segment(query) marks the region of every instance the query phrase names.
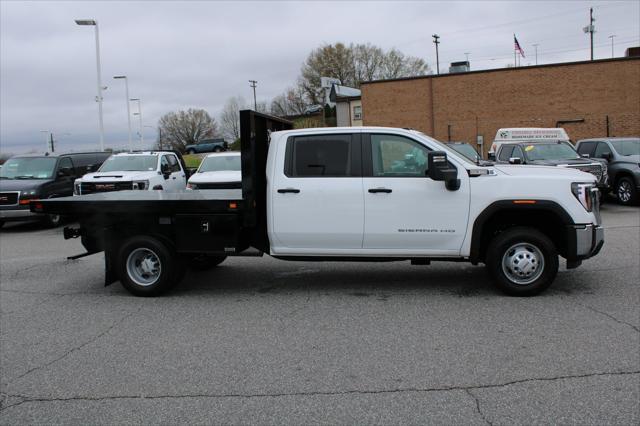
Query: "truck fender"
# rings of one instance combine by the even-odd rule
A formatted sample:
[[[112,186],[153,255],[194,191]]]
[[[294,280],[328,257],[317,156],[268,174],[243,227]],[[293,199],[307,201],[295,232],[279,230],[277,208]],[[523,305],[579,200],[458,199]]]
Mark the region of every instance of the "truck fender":
[[[475,219],[472,231],[472,237],[470,251],[470,261],[475,264],[483,260],[484,256],[482,252],[483,246],[487,243],[485,234],[486,228],[490,223],[491,219],[502,213],[508,213],[517,219],[520,213],[547,213],[552,215],[565,226],[574,224],[573,220],[564,208],[554,201],[544,200],[527,200],[531,202],[527,204],[514,203],[517,200],[503,200],[494,202],[485,208]],[[520,225],[527,225],[527,223],[521,223]]]

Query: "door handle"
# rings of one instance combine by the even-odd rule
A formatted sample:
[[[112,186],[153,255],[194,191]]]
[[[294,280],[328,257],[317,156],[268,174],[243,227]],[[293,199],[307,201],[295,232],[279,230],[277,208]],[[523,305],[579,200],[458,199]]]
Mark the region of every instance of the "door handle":
[[[367,191],[370,193],[391,193],[392,191],[392,189],[384,188],[372,188]]]
[[[300,190],[298,189],[291,188],[287,188],[285,189],[278,189],[277,192],[282,194],[287,193],[300,193]]]

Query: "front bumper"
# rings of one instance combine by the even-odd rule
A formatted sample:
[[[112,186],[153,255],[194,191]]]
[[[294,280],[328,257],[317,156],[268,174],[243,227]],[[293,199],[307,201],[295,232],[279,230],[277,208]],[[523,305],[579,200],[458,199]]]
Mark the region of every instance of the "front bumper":
[[[29,208],[24,209],[6,209],[0,210],[0,220],[8,222],[11,221],[20,221],[37,220],[43,217],[42,215],[37,213],[31,212]]]
[[[604,243],[604,229],[601,225],[588,224],[584,225],[572,225],[567,228],[568,235],[567,259],[568,265],[575,263],[574,267],[579,265],[582,260],[587,259],[596,255],[600,252]]]

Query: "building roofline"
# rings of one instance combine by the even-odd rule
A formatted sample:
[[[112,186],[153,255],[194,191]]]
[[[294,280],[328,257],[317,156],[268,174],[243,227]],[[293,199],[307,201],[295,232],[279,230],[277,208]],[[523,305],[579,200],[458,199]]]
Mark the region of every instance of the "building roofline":
[[[443,78],[473,74],[512,71],[528,70],[532,69],[556,67],[591,64],[595,64],[611,62],[616,62],[640,60],[640,57],[636,56],[634,57],[624,57],[593,60],[568,62],[547,64],[527,66],[518,67],[502,68],[451,73],[436,75],[427,75],[408,77],[404,77],[393,79],[388,79],[376,80],[365,82],[361,82],[360,85],[391,82],[436,78]]]

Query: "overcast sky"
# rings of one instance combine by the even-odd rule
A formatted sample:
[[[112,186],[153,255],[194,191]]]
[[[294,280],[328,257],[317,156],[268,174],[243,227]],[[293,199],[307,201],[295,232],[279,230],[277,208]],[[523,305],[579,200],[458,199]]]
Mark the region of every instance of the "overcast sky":
[[[130,97],[142,98],[144,126],[155,126],[161,114],[180,109],[203,108],[216,118],[227,98],[239,95],[251,100],[252,92],[247,80],[258,79],[258,101],[268,101],[294,83],[308,52],[324,43],[371,43],[387,49],[395,47],[409,55],[421,57],[435,70],[435,49],[430,35],[439,33],[441,71],[451,61],[464,60],[468,51],[472,70],[503,67],[513,62],[513,32],[526,53],[521,65],[535,64],[534,44],[538,44],[539,64],[589,59],[589,38],[581,29],[588,24],[589,7],[595,7],[595,59],[611,57],[611,34],[615,34],[615,56],[622,56],[627,47],[640,45],[640,1],[426,2],[276,2],[138,1],[102,2],[0,1],[0,151],[17,153],[44,149],[44,129],[54,132],[60,151],[98,149],[95,46],[93,27],[75,25],[74,18],[96,19],[99,23],[103,84],[109,87],[104,93],[105,146],[117,148],[128,145],[124,81],[111,78],[122,73],[129,77]],[[144,127],[145,142],[156,139],[156,129]],[[137,117],[131,117],[134,134],[138,128]]]

